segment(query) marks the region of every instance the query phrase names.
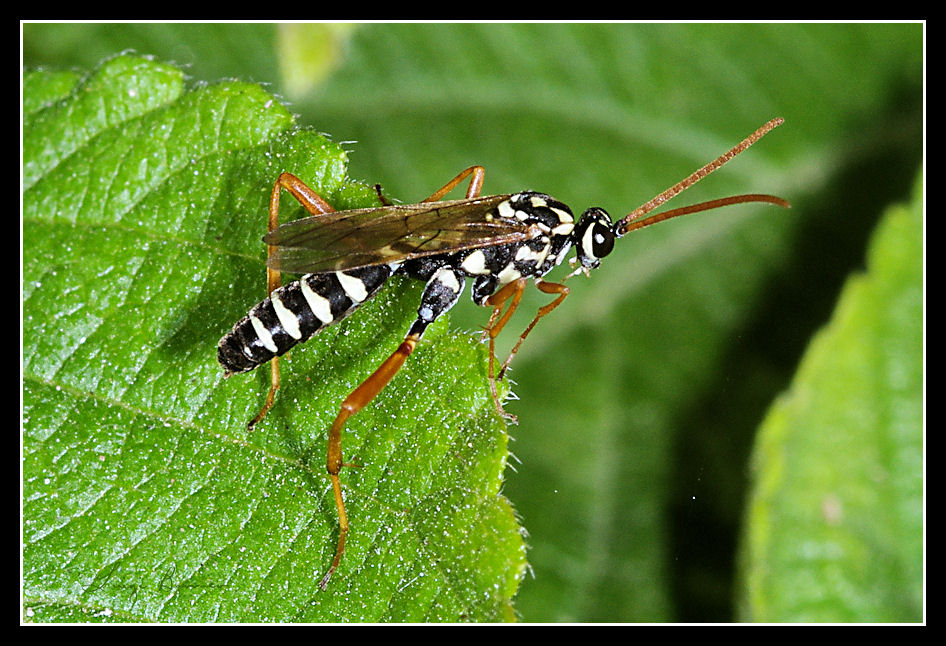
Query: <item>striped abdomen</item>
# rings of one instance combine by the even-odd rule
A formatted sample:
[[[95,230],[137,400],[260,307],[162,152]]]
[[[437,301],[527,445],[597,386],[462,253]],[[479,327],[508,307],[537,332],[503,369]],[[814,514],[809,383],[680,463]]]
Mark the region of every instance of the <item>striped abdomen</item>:
[[[228,374],[249,371],[286,352],[297,344],[305,341],[326,327],[343,319],[376,292],[391,275],[397,266],[381,265],[340,272],[321,274],[309,274],[274,291],[243,318],[218,342],[218,361]]]

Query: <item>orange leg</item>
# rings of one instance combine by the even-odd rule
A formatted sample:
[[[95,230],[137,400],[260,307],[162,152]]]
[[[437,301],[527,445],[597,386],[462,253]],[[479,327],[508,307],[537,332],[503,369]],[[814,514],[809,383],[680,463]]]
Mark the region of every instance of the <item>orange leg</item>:
[[[334,212],[334,208],[296,176],[289,173],[282,173],[274,184],[270,199],[268,227],[270,233],[279,226],[278,217],[280,194],[280,189],[285,188],[312,215],[317,215]],[[271,375],[271,386],[263,406],[259,412],[248,424],[248,429],[252,430],[264,417],[272,407],[276,393],[280,386],[279,358],[275,357],[270,361]],[[271,293],[281,285],[280,271],[267,267],[267,294]],[[273,254],[274,247],[268,246],[267,250],[268,256]]]
[[[415,334],[407,336],[397,350],[393,353],[378,367],[374,373],[359,386],[345,399],[329,433],[327,460],[327,468],[332,484],[339,520],[339,536],[335,556],[331,566],[319,584],[323,590],[340,563],[344,552],[349,523],[342,494],[339,474],[341,466],[353,466],[344,463],[342,458],[341,437],[343,428],[347,419],[358,412],[375,398],[401,368],[416,346],[420,336]]]
[[[343,462],[341,442],[343,428],[348,419],[357,413],[372,401],[399,371],[415,348],[420,338],[420,334],[409,334],[397,349],[359,386],[345,399],[329,432],[327,459],[327,469],[331,480],[339,521],[339,536],[335,554],[332,564],[320,582],[320,588],[325,589],[331,577],[338,567],[344,554],[346,540],[350,527],[343,497],[339,475],[342,466],[355,466]],[[479,166],[473,166],[463,171],[422,202],[431,202],[438,201],[465,179],[472,175],[467,192],[467,198],[478,197],[482,188],[485,170]],[[376,185],[375,190],[382,204],[391,204],[384,196],[380,185]]]
[[[467,199],[475,198],[480,196],[485,176],[485,169],[481,166],[473,166],[466,169],[460,173],[454,178],[427,198],[421,201],[421,203],[434,202],[439,201],[465,179],[472,175],[466,195]]]
[[[489,338],[489,378],[491,393],[498,412],[502,416],[514,422],[516,418],[504,410],[498,396],[498,391],[495,374],[495,339],[506,325],[520,303],[527,282],[527,278],[520,278],[515,281],[509,283],[486,299],[485,304],[494,308],[484,332],[483,338]],[[506,302],[511,299],[505,313],[500,316]]]
[[[555,300],[539,309],[537,314],[530,324],[520,336],[518,341],[504,362],[496,378],[501,380],[513,359],[526,337],[533,329],[539,320],[543,317],[548,314],[562,303],[569,293],[569,288],[562,284],[537,281],[535,286],[541,291],[548,294],[559,294]]]
[[[419,203],[437,202],[464,180],[472,175],[466,195],[467,199],[475,198],[480,196],[485,176],[485,169],[481,166],[472,166],[463,171],[431,195]],[[375,184],[373,188],[378,196],[380,201],[383,206],[391,206],[392,202],[384,195],[380,184]]]
[[[495,339],[506,325],[520,303],[527,279],[521,278],[502,288],[486,300],[486,304],[495,306],[484,332],[483,338],[489,338],[490,345],[489,376],[492,396],[500,414],[513,421],[516,417],[504,411],[498,397],[497,381],[502,379],[511,362],[525,339],[540,319],[548,314],[562,303],[569,293],[569,288],[562,284],[536,281],[536,288],[545,293],[559,295],[554,301],[540,308],[537,314],[523,333],[503,363],[498,373],[494,372]],[[512,299],[504,314],[500,316],[506,301]]]

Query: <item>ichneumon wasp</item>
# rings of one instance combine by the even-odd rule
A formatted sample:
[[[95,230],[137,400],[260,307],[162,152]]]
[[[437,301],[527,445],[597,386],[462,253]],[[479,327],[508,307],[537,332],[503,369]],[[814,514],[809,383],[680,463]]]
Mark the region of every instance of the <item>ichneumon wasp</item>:
[[[391,204],[375,186],[381,206],[339,212],[296,176],[283,172],[274,184],[270,197],[267,272],[269,296],[248,312],[218,344],[218,359],[228,376],[271,362],[271,385],[263,407],[248,426],[255,426],[271,407],[280,384],[278,356],[344,318],[375,294],[394,273],[426,282],[417,317],[400,346],[372,374],[345,399],[328,435],[327,466],[339,518],[339,534],[334,560],[319,585],[324,589],[343,556],[349,525],[339,477],[342,465],[341,434],[347,419],[369,404],[397,373],[417,345],[428,325],[455,305],[468,278],[471,282],[472,299],[479,305],[493,309],[482,338],[489,341],[489,382],[496,409],[508,419],[497,393],[496,379],[501,379],[524,340],[539,320],[561,304],[570,291],[565,285],[541,280],[576,247],[575,272],[589,274],[612,250],[615,240],[630,232],[670,218],[739,203],[764,202],[787,207],[789,202],[771,195],[750,194],[727,197],[642,217],[711,173],[784,122],[779,118],[769,121],[736,146],[614,223],[604,209],[591,207],[576,220],[569,207],[546,194],[529,191],[495,196],[481,196],[485,170],[480,166],[469,167],[418,204]],[[554,300],[540,308],[499,369],[495,369],[494,340],[514,313],[529,279]],[[280,226],[278,222],[279,197],[284,188],[312,215]],[[466,199],[445,201],[441,199],[469,177]],[[281,287],[280,272],[303,274],[299,279]]]

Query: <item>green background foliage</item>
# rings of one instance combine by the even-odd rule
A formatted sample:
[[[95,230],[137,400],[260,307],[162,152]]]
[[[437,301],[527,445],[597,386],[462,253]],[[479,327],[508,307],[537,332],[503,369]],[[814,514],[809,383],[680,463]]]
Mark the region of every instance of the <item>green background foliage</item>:
[[[476,25],[58,25],[24,25],[24,63],[57,71],[24,77],[24,584],[27,617],[37,620],[491,620],[560,621],[922,621],[922,209],[911,189],[921,185],[923,26],[914,24]],[[347,455],[378,456],[347,472],[355,541],[344,582],[322,597],[313,588],[333,545],[334,515],[322,469],[324,433],[341,398],[398,342],[416,307],[417,288],[401,280],[348,322],[294,352],[286,388],[264,427],[248,437],[241,427],[265,394],[266,374],[222,381],[213,357],[215,340],[261,296],[266,186],[284,169],[310,180],[338,207],[360,204],[375,181],[404,202],[421,199],[471,163],[484,164],[488,194],[530,188],[551,193],[577,210],[600,205],[618,217],[706,162],[776,115],[787,123],[680,199],[680,204],[742,192],[770,192],[790,199],[792,211],[747,205],[676,221],[626,237],[592,278],[568,281],[573,293],[531,336],[510,372],[519,425],[511,428],[514,472],[504,471],[506,438],[488,403],[483,348],[463,332],[484,324],[486,312],[465,302],[428,336],[407,369],[346,434]],[[855,326],[834,322],[812,354],[854,357],[867,380],[830,377],[841,368],[804,354],[812,337],[831,320],[846,280],[867,267],[868,241],[887,206],[912,199],[909,222],[877,236],[866,281],[884,285]],[[163,63],[138,80],[150,91],[121,101],[125,114],[103,109],[81,74],[126,48],[184,65],[188,78]],[[522,327],[545,296],[531,294],[509,328]],[[530,576],[523,577],[522,544],[507,499],[526,530]],[[276,102],[246,82],[199,84],[224,78],[266,83]],[[895,303],[896,320],[871,321],[883,303]],[[848,414],[866,400],[876,404],[869,421]],[[292,128],[291,114],[335,142]],[[849,466],[837,458],[856,445],[863,457]],[[390,544],[378,551],[380,528],[391,528]],[[791,384],[791,394],[768,414],[769,405]],[[447,522],[474,537],[456,540]],[[845,296],[836,317],[855,309]]]

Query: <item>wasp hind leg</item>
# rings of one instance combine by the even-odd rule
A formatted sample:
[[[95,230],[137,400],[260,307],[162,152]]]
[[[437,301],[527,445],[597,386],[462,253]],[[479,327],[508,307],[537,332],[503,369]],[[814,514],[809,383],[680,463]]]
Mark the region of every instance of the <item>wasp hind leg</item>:
[[[281,189],[285,189],[312,215],[319,215],[334,212],[334,208],[300,179],[293,174],[284,172],[279,177],[274,184],[271,194],[269,208],[268,231],[273,232],[279,225],[278,215]],[[260,412],[246,425],[251,431],[265,416],[273,405],[276,393],[280,387],[279,357],[274,357],[270,362],[271,378],[271,386]],[[270,294],[281,286],[281,276],[279,271],[267,267],[267,294]],[[271,256],[275,247],[267,246],[267,257]]]
[[[321,589],[325,589],[332,575],[340,563],[344,552],[349,526],[339,475],[342,466],[354,466],[343,462],[341,442],[342,431],[347,419],[358,412],[375,398],[401,368],[416,346],[420,338],[420,333],[413,333],[408,335],[396,350],[359,386],[345,399],[329,431],[327,458],[327,469],[331,482],[339,520],[339,536],[333,562],[319,584]]]
[[[342,466],[354,466],[344,462],[341,443],[343,429],[348,419],[356,414],[376,397],[399,371],[416,347],[426,328],[455,304],[464,286],[464,277],[451,267],[445,266],[437,270],[429,280],[422,296],[417,318],[402,343],[367,379],[346,397],[329,431],[327,455],[327,469],[330,478],[339,519],[339,536],[333,563],[320,582],[320,588],[325,589],[331,577],[338,567],[344,554],[349,525],[339,475]]]

